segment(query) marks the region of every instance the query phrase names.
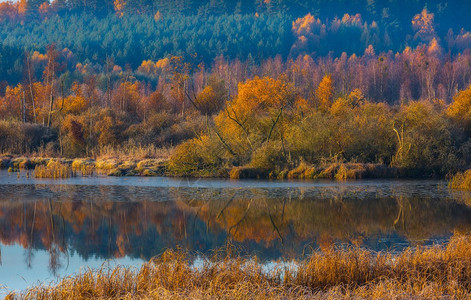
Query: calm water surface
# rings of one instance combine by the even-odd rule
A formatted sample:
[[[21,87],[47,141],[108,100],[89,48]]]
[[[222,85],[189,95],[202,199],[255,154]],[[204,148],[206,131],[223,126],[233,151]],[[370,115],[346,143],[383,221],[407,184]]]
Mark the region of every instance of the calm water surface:
[[[312,182],[304,181],[258,181],[194,180],[162,178],[75,178],[64,180],[41,180],[0,172],[0,284],[7,290],[20,290],[40,282],[51,282],[89,267],[95,268],[119,265],[136,266],[170,248],[180,247],[198,255],[206,255],[230,243],[243,254],[256,255],[267,264],[273,261],[304,257],[314,250],[334,244],[341,245],[353,244],[379,251],[399,251],[409,246],[446,243],[453,232],[471,232],[471,194],[451,192],[443,181],[355,181],[342,183],[327,181]]]

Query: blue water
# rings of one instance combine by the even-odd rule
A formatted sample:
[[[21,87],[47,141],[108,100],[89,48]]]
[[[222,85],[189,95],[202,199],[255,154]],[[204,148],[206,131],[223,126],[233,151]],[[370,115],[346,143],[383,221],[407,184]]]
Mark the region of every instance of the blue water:
[[[274,181],[202,179],[196,180],[167,178],[113,177],[80,177],[62,180],[35,179],[25,176],[0,172],[0,248],[1,252],[0,281],[4,293],[11,290],[20,290],[38,283],[51,283],[87,268],[112,267],[118,265],[137,266],[170,248],[184,249],[196,257],[211,255],[212,251],[229,246],[243,255],[255,255],[268,266],[274,261],[303,258],[329,244],[344,247],[355,245],[377,251],[400,251],[409,246],[445,244],[455,231],[468,232],[471,228],[471,193],[451,192],[444,181],[370,180],[341,182],[325,181]]]

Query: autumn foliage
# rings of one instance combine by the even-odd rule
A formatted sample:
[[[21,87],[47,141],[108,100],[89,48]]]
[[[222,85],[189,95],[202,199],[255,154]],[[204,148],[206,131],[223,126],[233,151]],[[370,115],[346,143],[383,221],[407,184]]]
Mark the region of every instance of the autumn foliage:
[[[279,5],[272,1],[261,2],[253,12],[223,16],[215,12],[212,3],[198,13],[214,15],[204,25],[194,21],[193,16],[179,15],[160,3],[148,14],[144,3],[116,0],[108,3],[109,14],[98,23],[83,16],[83,23],[104,24],[106,28],[96,28],[96,36],[108,27],[116,29],[111,38],[106,31],[99,51],[82,39],[84,46],[77,48],[64,36],[55,44],[27,48],[26,52],[3,47],[0,76],[10,74],[0,85],[0,150],[14,155],[35,153],[55,157],[97,157],[104,149],[147,148],[176,148],[169,159],[167,174],[191,176],[223,176],[251,174],[256,177],[285,178],[300,166],[305,166],[311,177],[357,172],[347,168],[359,163],[366,166],[354,170],[367,169],[368,164],[384,166],[397,176],[443,177],[450,173],[466,170],[470,165],[471,101],[469,68],[471,55],[467,49],[471,34],[464,29],[456,33],[451,30],[445,36],[436,23],[444,17],[433,8],[414,10],[407,19],[407,33],[403,47],[398,41],[401,35],[392,19],[393,11],[383,10],[382,22],[371,19],[370,13],[343,13],[326,20],[313,13],[290,15],[279,14]],[[30,30],[32,19],[38,17],[45,27],[53,19],[58,22],[70,18],[64,11],[75,11],[74,5],[100,10],[100,3],[70,3],[64,7],[58,2],[35,4],[30,1],[0,4],[0,27],[10,22],[20,30]],[[346,36],[355,41],[350,48],[345,46]],[[286,45],[278,54],[276,45]],[[238,21],[242,26],[225,26]],[[44,30],[40,33],[48,34],[54,30]],[[226,36],[231,27],[235,31]]]

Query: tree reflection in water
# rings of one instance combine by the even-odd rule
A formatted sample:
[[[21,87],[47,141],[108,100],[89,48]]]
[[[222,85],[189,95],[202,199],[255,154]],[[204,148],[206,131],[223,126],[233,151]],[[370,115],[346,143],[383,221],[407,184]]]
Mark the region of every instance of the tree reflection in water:
[[[149,259],[169,248],[181,247],[192,252],[207,253],[223,246],[229,241],[249,254],[255,254],[263,260],[300,257],[313,249],[323,249],[339,243],[355,244],[378,250],[399,250],[406,246],[426,243],[436,238],[446,239],[455,232],[468,232],[471,227],[471,207],[437,184],[399,189],[386,186],[371,187],[355,186],[333,186],[310,188],[255,188],[251,189],[235,188],[169,188],[122,186],[32,185],[0,185],[0,238],[3,245],[20,244],[25,250],[25,264],[31,266],[34,250],[48,250],[50,255],[49,267],[53,274],[63,264],[67,264],[67,255],[78,254],[85,260],[92,257],[107,259],[126,256],[137,258]]]

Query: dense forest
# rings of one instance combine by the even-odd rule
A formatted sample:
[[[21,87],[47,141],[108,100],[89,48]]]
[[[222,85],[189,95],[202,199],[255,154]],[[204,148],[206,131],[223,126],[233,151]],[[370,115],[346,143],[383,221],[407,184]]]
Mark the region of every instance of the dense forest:
[[[96,157],[106,148],[152,147],[173,149],[167,167],[171,174],[190,176],[227,176],[230,169],[245,167],[261,170],[273,177],[283,177],[286,172],[302,167],[329,163],[353,163],[378,164],[401,169],[406,176],[440,176],[466,169],[471,163],[471,21],[467,15],[471,1],[302,0],[294,1],[281,0],[201,1],[126,0],[100,1],[55,0],[51,2],[34,0],[0,2],[0,152],[13,155],[33,155],[71,157]]]

